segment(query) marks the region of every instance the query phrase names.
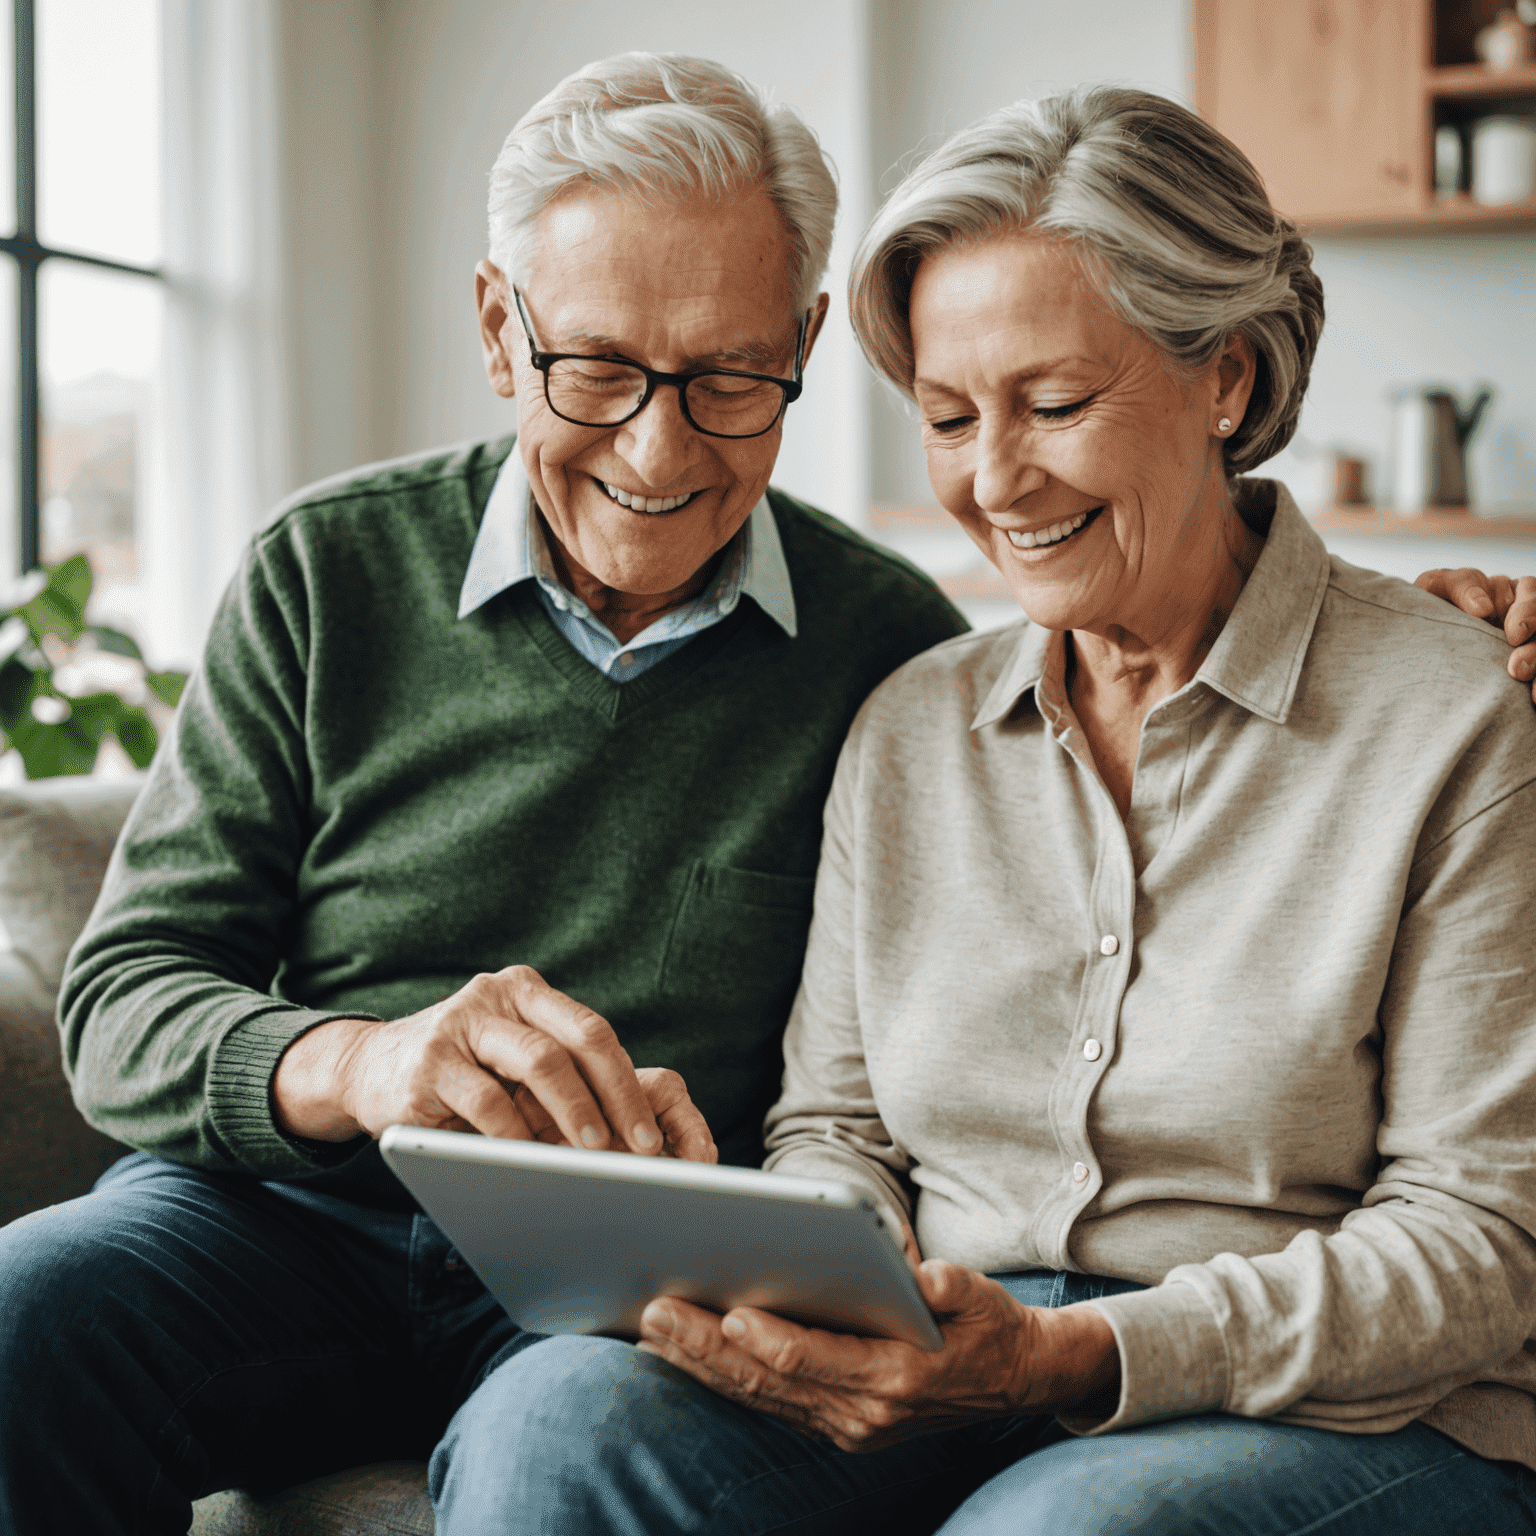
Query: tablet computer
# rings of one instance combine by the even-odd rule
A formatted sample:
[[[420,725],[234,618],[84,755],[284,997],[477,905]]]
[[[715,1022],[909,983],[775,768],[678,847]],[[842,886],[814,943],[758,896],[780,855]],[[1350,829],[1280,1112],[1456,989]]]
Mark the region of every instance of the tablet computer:
[[[868,1199],[844,1182],[396,1125],[380,1138],[383,1158],[517,1323],[539,1333],[598,1333],[636,1339],[642,1310],[655,1296],[674,1295],[722,1313],[736,1306],[751,1306],[832,1331],[902,1340],[935,1351],[944,1341],[902,1252],[899,1239]]]

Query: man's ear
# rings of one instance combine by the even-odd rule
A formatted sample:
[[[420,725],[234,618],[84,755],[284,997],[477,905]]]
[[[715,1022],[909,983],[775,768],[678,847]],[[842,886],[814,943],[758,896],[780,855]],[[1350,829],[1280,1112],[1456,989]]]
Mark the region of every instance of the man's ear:
[[[1256,355],[1251,341],[1242,333],[1234,333],[1228,340],[1217,362],[1215,382],[1216,396],[1214,403],[1218,415],[1229,419],[1232,424],[1223,435],[1228,435],[1242,424],[1256,380]]]
[[[515,396],[515,376],[510,352],[504,338],[511,317],[510,310],[511,296],[507,282],[500,270],[488,260],[482,260],[476,265],[474,282],[476,306],[486,374],[497,395],[510,399]]]
[[[823,327],[829,308],[829,293],[823,292],[818,297],[812,311],[810,320],[807,327],[806,340],[802,362],[802,368],[808,363],[815,343]]]

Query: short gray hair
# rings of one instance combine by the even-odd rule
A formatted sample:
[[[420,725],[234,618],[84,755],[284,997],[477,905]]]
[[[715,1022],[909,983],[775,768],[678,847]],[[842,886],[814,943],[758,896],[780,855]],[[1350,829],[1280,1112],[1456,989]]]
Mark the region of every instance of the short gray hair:
[[[715,62],[690,56],[631,52],[589,64],[561,82],[522,117],[505,140],[490,174],[489,257],[512,281],[522,281],[542,210],[565,188],[580,181],[653,195],[718,197],[761,191],[771,198],[783,218],[789,239],[791,295],[801,312],[814,303],[827,263],[838,204],[835,176],[811,129],[788,107],[770,105],[752,83]]]
[[[1311,266],[1312,252],[1293,226],[1274,211],[1256,170],[1236,147],[1196,115],[1166,98],[1130,89],[1097,87],[1003,108],[951,138],[907,175],[876,215],[854,255],[849,293],[853,324],[872,366],[910,397],[915,366],[908,311],[915,272],[925,255],[1013,230],[1069,242],[1079,250],[1086,275],[1109,306],[1154,343],[1173,373],[1197,372],[1218,358],[1233,333],[1247,337],[1257,354],[1257,376],[1248,411],[1224,449],[1228,474],[1244,473],[1280,451],[1294,434],[1324,316],[1322,287]]]

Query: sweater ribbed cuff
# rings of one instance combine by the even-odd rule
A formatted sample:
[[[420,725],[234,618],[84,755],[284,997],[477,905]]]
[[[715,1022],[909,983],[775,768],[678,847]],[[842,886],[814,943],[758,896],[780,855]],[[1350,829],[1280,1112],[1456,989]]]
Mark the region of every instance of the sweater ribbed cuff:
[[[1097,1420],[1073,1414],[1060,1414],[1060,1422],[1075,1435],[1099,1434],[1139,1424],[1215,1411],[1223,1405],[1228,1389],[1230,1370],[1224,1339],[1209,1307],[1190,1286],[1166,1283],[1150,1289],[1097,1299],[1091,1302],[1109,1321],[1118,1345],[1122,1375],[1120,1398],[1113,1416]]]
[[[214,1129],[242,1169],[264,1178],[294,1177],[341,1165],[358,1154],[360,1137],[334,1144],[303,1140],[285,1133],[276,1122],[270,1090],[280,1056],[295,1040],[318,1026],[338,1020],[373,1017],[362,1013],[327,1013],[276,1003],[270,1008],[246,1017],[226,1032],[212,1053],[207,1082],[208,1108]]]

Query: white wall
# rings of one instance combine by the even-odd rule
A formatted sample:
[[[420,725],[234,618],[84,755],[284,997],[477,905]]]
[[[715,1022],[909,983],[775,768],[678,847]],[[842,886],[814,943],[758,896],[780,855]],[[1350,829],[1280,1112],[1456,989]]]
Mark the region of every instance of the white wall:
[[[1385,504],[1391,491],[1389,389],[1429,382],[1447,383],[1469,402],[1475,384],[1491,384],[1495,396],[1471,441],[1469,470],[1474,507],[1483,512],[1536,511],[1536,236],[1526,231],[1316,240],[1313,263],[1324,284],[1327,319],[1295,445],[1260,472],[1286,479],[1304,505],[1320,504],[1331,496],[1328,453],[1343,450],[1368,462],[1372,495]]]
[[[381,8],[377,0],[289,0],[278,8],[283,132],[285,343],[289,363],[288,436],[293,485],[301,485],[388,454],[390,441],[378,417],[392,392],[381,372],[379,338],[392,323],[378,302],[381,253],[377,224],[382,165],[376,152]]]

